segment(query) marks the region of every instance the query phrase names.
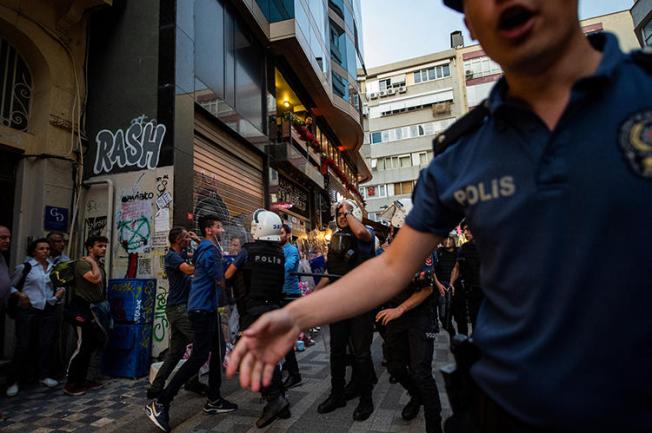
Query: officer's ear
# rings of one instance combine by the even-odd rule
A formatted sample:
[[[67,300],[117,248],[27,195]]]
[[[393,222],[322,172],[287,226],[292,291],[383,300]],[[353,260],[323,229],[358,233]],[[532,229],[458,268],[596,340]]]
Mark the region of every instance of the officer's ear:
[[[472,27],[466,16],[464,16],[464,22],[470,34],[471,39],[476,40],[478,40],[477,39],[474,32]]]

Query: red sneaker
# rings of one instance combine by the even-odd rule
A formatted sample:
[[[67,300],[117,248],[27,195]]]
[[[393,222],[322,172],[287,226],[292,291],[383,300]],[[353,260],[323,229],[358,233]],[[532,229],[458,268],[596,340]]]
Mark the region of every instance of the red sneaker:
[[[70,383],[67,383],[64,387],[63,391],[66,395],[73,396],[80,396],[85,394],[86,390],[84,386],[82,385],[78,385]]]
[[[95,381],[90,381],[86,380],[83,386],[86,391],[88,391],[96,389],[103,387],[103,384],[99,382]]]

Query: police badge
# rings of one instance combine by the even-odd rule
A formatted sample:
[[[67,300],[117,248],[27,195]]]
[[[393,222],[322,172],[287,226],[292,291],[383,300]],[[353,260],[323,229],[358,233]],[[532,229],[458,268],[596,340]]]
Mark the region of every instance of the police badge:
[[[635,114],[625,122],[621,128],[620,137],[620,144],[631,166],[636,173],[644,177],[652,178],[652,109]]]

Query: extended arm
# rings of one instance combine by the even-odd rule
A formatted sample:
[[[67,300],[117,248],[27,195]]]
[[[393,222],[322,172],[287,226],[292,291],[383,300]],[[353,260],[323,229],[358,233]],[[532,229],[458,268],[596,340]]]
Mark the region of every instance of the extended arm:
[[[356,238],[362,241],[367,242],[371,241],[371,234],[361,221],[354,217],[350,212],[346,216],[349,227]]]
[[[101,272],[99,266],[97,262],[93,257],[89,255],[83,259],[88,262],[91,266],[91,271],[86,272],[83,276],[84,279],[94,284],[97,284],[101,282],[102,278]]]

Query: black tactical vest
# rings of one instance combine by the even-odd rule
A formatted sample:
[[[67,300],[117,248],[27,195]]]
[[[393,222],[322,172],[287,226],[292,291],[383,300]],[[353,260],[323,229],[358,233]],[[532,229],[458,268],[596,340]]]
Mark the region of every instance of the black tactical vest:
[[[463,280],[466,287],[468,288],[480,286],[480,256],[475,242],[471,241],[466,243],[460,247],[459,259],[460,265],[460,275]]]
[[[364,248],[362,244],[348,228],[346,229],[337,231],[332,235],[327,256],[327,269],[329,274],[343,275],[349,272],[356,267],[373,256],[373,252],[372,248]],[[373,246],[373,240],[369,244]]]
[[[450,282],[452,271],[457,261],[458,254],[456,248],[452,251],[448,251],[444,248],[440,248],[437,252],[436,256],[437,260],[435,267],[435,274],[440,282]]]
[[[237,274],[235,284],[238,300],[248,304],[260,302],[281,302],[285,273],[285,263],[284,254],[280,243],[267,241],[256,241],[245,244],[242,248],[247,251],[247,260]]]

